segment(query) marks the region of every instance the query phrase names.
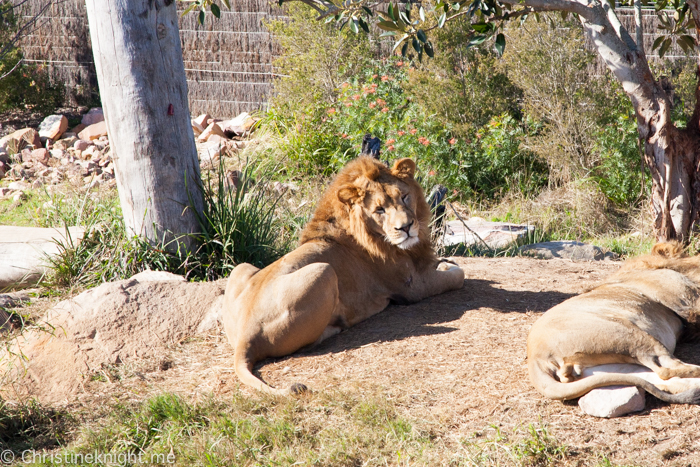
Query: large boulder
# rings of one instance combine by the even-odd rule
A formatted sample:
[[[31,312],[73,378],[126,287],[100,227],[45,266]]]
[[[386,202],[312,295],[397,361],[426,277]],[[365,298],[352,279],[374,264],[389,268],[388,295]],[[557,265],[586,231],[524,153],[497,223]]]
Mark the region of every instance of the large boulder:
[[[124,364],[159,355],[168,346],[215,326],[221,308],[226,281],[189,283],[178,276],[160,273],[155,278],[147,273],[125,280],[104,284],[58,304],[46,313],[38,326],[18,337],[4,356],[0,352],[0,359],[12,359],[12,370],[6,376],[0,388],[0,397],[12,400],[34,397],[45,403],[57,403],[72,399],[81,389],[85,382],[108,366]]]
[[[27,287],[36,284],[47,271],[46,258],[56,254],[60,251],[59,242],[67,246],[71,242],[77,242],[83,237],[84,227],[69,227],[67,236],[65,229],[0,226],[0,290],[7,288]],[[17,185],[14,189],[21,190],[21,186]],[[8,187],[13,189],[13,183]]]
[[[38,129],[39,136],[43,139],[48,139],[55,141],[59,139],[61,135],[67,131],[68,127],[68,119],[62,115],[50,115],[43,120]]]
[[[462,244],[466,246],[481,246],[485,243],[489,248],[498,249],[507,247],[521,238],[526,238],[528,234],[534,231],[534,226],[530,225],[522,225],[500,222],[491,222],[479,217],[472,217],[464,222],[457,220],[447,222],[442,240],[443,246],[448,246]]]

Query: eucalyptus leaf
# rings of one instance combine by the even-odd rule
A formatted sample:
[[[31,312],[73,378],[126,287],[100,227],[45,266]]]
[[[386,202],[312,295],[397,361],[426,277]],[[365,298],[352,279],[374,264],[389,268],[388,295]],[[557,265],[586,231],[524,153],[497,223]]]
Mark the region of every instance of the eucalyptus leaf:
[[[506,44],[506,40],[504,35],[501,33],[499,33],[496,38],[495,43],[495,47],[497,52],[499,56],[502,56],[504,52]]]
[[[413,37],[412,40],[412,45],[414,49],[417,53],[420,53],[422,49],[422,47],[416,37]]]
[[[663,57],[667,51],[668,51],[672,44],[672,42],[671,38],[667,38],[663,43],[659,49],[659,57],[663,58]]]
[[[420,28],[417,32],[417,37],[420,41],[424,43],[427,42],[427,37],[425,32],[421,29]]]
[[[434,50],[432,44],[429,42],[424,45],[424,49],[427,55],[432,58],[434,55]]]
[[[656,49],[664,40],[666,36],[660,36],[656,38],[652,46],[652,51]]]
[[[219,6],[213,3],[212,3],[210,8],[212,13],[216,18],[220,18],[220,14],[221,14]]]
[[[421,20],[421,21],[425,21],[425,11],[422,5],[419,8],[419,16]]]
[[[205,18],[205,14],[206,14],[204,9],[202,9],[199,14],[198,17],[198,19],[199,23],[203,25],[204,23]]]
[[[443,13],[438,20],[438,27],[441,28],[444,26],[446,19],[446,13]]]
[[[388,31],[400,31],[399,27],[393,22],[389,21],[380,21],[377,25],[379,28]]]
[[[483,35],[475,35],[469,42],[466,47],[471,47],[482,44],[488,37],[489,36]]]

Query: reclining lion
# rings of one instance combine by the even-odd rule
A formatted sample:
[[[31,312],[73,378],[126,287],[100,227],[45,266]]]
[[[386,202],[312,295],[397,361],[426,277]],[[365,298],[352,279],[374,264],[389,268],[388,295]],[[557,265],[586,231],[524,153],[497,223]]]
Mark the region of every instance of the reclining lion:
[[[430,211],[419,184],[414,180],[415,164],[411,159],[399,159],[391,169],[369,157],[361,157],[349,163],[338,175],[319,202],[312,219],[303,230],[298,248],[262,270],[248,264],[241,264],[234,269],[227,283],[223,308],[223,320],[228,340],[233,347],[236,374],[243,383],[263,391],[278,394],[299,393],[307,388],[301,384],[294,384],[288,389],[271,388],[252,373],[254,363],[264,358],[286,356],[305,346],[317,343],[385,309],[391,300],[401,303],[416,302],[426,297],[463,287],[464,273],[457,265],[439,261],[431,246],[429,228]]]
[[[679,245],[674,243],[662,243],[654,246],[651,254],[632,259],[626,262],[619,271],[593,290],[565,301],[546,312],[533,326],[528,337],[527,352],[530,379],[536,389],[548,398],[561,400],[576,398],[595,388],[614,385],[634,385],[667,402],[696,404],[700,402],[700,366],[684,363],[673,356],[676,343],[684,328],[684,322],[696,323],[700,303],[700,256],[687,257]],[[598,373],[590,368],[606,364],[642,365],[652,370],[658,377],[642,377],[629,372],[634,368],[616,367],[623,370],[617,373]]]

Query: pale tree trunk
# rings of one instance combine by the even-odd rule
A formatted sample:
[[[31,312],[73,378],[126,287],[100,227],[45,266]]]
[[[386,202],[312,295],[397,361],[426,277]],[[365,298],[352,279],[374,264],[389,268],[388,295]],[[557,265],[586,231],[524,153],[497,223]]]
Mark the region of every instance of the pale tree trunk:
[[[567,11],[577,15],[603,61],[621,84],[632,103],[636,114],[639,134],[644,144],[644,158],[652,176],[652,205],[656,237],[660,242],[673,239],[687,240],[699,213],[700,178],[697,174],[700,150],[700,135],[699,130],[700,110],[696,101],[696,110],[686,129],[677,129],[671,120],[671,102],[665,92],[652,75],[642,47],[638,47],[627,31],[621,24],[606,0],[530,0],[514,1],[506,3],[526,5],[541,11]],[[689,6],[695,15],[700,0],[689,0]],[[696,98],[700,96],[696,91]]]
[[[176,6],[172,0],[86,0],[90,33],[101,98],[108,129],[121,205],[128,233],[142,236],[152,243],[166,240],[171,250],[178,246],[172,239],[180,238],[179,243],[189,248],[193,245],[191,238],[180,236],[199,232],[199,226],[194,212],[188,205],[201,212],[202,196],[196,185],[200,182],[200,171],[188,106],[187,87],[179,35]]]

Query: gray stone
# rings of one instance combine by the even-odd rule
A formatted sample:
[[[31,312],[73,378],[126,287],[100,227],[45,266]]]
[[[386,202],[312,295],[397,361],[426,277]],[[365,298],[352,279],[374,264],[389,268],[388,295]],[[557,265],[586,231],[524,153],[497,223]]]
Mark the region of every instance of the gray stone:
[[[67,131],[68,127],[68,121],[66,117],[62,115],[50,115],[43,120],[38,129],[39,136],[43,139],[48,139],[55,141],[59,139],[63,133]]]
[[[519,252],[524,255],[536,257],[542,259],[552,259],[556,258],[569,259],[575,261],[590,261],[613,260],[619,257],[614,253],[604,250],[600,247],[575,241],[553,241],[551,242],[543,242],[529,245],[525,245],[519,248]]]
[[[105,120],[104,117],[103,109],[99,107],[90,109],[82,118],[81,123],[87,127],[94,124],[99,123]]]
[[[611,386],[609,387],[595,389],[579,399],[579,406],[585,414],[603,418],[613,418],[622,416],[626,414],[643,410],[645,407],[645,391],[634,386]]]
[[[482,240],[491,248],[497,249],[506,247],[521,238],[526,237],[529,233],[533,232],[535,227],[530,225],[521,225],[499,222],[490,222],[478,217],[473,217],[463,222],[459,220],[446,222],[445,231],[442,240],[443,245],[448,246],[460,244],[465,244],[466,246],[477,245],[483,245]]]
[[[47,256],[56,255],[60,250],[58,243],[69,244],[65,230],[61,229],[7,226],[0,226],[0,290],[7,288],[24,288],[36,284],[48,270],[46,262]],[[83,237],[84,227],[69,227],[69,231],[72,242],[77,242]]]
[[[159,271],[147,270],[139,273],[131,277],[130,279],[140,281],[138,282],[161,281],[173,281],[186,282],[186,280],[183,276],[175,274],[165,271]]]

